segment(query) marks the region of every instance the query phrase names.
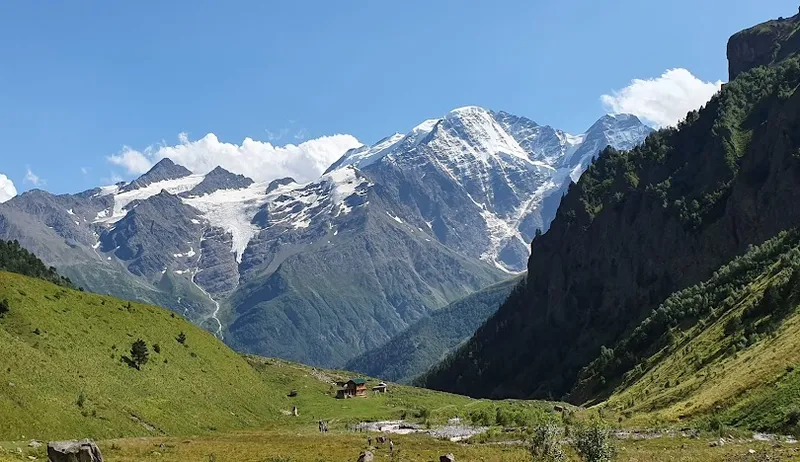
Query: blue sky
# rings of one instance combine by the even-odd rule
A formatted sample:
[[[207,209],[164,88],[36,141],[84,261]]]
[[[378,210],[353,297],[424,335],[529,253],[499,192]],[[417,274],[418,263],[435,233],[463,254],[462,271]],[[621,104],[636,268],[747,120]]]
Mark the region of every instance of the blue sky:
[[[630,0],[495,1],[489,2],[438,1],[362,2],[171,1],[167,2],[3,2],[0,9],[0,136],[3,140],[0,169],[21,191],[38,186],[56,192],[75,192],[120,177],[130,179],[138,168],[108,159],[124,150],[151,155],[160,143],[172,145],[195,141],[213,132],[203,145],[226,142],[235,148],[247,137],[276,146],[336,134],[349,134],[368,144],[396,131],[406,131],[424,119],[443,115],[452,108],[471,104],[513,112],[578,134],[607,110],[599,97],[622,90],[634,79],[657,78],[669,69],[684,68],[697,77],[697,84],[727,80],[726,41],[733,32],[768,19],[795,14],[798,3],[784,0],[701,0],[654,1]],[[324,140],[330,152],[346,148],[351,139]],[[276,155],[290,157],[296,154],[290,149]]]

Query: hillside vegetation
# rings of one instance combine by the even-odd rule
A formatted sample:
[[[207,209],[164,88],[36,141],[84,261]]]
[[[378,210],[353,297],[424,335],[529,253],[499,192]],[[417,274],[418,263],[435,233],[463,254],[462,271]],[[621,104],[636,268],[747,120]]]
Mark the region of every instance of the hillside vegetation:
[[[72,282],[67,278],[60,276],[55,267],[48,267],[34,255],[20,245],[18,241],[8,241],[0,240],[0,271],[6,271],[21,274],[51,282],[55,284],[67,287],[73,287]]]
[[[469,338],[485,320],[492,315],[521,281],[523,277],[516,277],[475,292],[436,311],[416,322],[381,346],[366,352],[347,363],[345,369],[363,372],[368,375],[400,382],[409,382],[442,359],[454,348]]]
[[[57,438],[82,436],[101,437],[162,434],[187,434],[260,425],[275,419],[278,412],[259,377],[242,358],[208,333],[164,309],[78,291],[12,273],[0,272],[0,298],[8,301],[9,310],[0,320],[0,418],[0,439],[20,436]],[[131,357],[131,345],[140,339],[147,345],[149,360],[138,369],[129,365],[122,357]],[[185,336],[184,344],[178,341],[182,332]]]
[[[624,340],[611,349],[604,349],[602,356],[583,371],[584,381],[600,389],[604,383],[618,383],[617,390],[608,401],[608,406],[639,422],[650,420],[669,422],[701,416],[708,418],[717,427],[723,424],[763,431],[797,434],[800,429],[800,408],[797,403],[800,392],[800,371],[796,371],[800,348],[800,233],[793,230],[781,234],[720,269],[710,280],[674,294]],[[621,378],[616,373],[629,369]]]

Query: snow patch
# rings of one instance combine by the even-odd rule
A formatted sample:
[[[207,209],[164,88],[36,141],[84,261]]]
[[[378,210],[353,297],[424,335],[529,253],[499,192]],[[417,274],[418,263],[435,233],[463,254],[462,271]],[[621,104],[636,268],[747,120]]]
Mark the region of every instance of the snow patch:
[[[386,211],[386,214],[397,222],[401,224],[403,223],[402,219],[401,219],[397,216],[393,215],[388,211]]]
[[[118,194],[114,191],[114,205],[110,217],[106,211],[99,213],[94,222],[99,223],[111,224],[116,222],[123,218],[128,212],[127,207],[131,202],[139,200],[145,200],[160,193],[163,189],[171,194],[177,194],[191,190],[193,188],[203,180],[204,176],[195,174],[180,178],[151,183],[150,185],[130,191],[123,192]],[[101,217],[99,214],[106,213]]]
[[[232,247],[231,251],[235,253],[237,262],[241,263],[243,253],[251,239],[258,233],[259,228],[250,222],[263,204],[267,202],[266,183],[255,183],[246,188],[234,190],[219,190],[209,194],[197,197],[183,198],[184,202],[200,211],[203,218],[213,227],[221,228],[232,235]]]

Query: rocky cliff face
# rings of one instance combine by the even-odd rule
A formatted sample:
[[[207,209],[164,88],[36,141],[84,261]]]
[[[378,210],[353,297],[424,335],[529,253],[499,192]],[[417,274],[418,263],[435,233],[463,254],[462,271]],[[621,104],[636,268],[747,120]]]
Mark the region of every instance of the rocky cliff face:
[[[714,270],[748,248],[800,223],[800,195],[795,185],[800,181],[800,158],[795,154],[800,146],[800,94],[794,91],[800,80],[800,64],[793,58],[742,73],[698,112],[690,113],[678,129],[664,129],[650,136],[643,146],[622,153],[608,148],[566,195],[548,232],[533,241],[526,291],[510,298],[458,353],[450,358],[421,381],[430,387],[478,396],[525,397],[563,396],[573,388],[578,372],[599,354],[602,345],[613,346],[618,338],[652,312],[670,293],[708,278]],[[587,397],[577,389],[571,398],[579,402]],[[738,62],[733,69],[743,69]]]
[[[763,23],[735,34],[728,40],[727,55],[729,63],[729,80],[733,80],[743,72],[758,66],[768,65],[783,59],[792,54],[800,51],[800,34],[796,34],[800,27],[800,13],[792,17],[777,19]]]

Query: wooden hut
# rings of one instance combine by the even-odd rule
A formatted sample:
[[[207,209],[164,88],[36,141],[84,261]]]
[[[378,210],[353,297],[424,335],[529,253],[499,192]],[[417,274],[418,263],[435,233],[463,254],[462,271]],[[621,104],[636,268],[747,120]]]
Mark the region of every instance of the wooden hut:
[[[340,399],[353,397],[360,396],[366,396],[367,389],[366,386],[366,380],[362,378],[349,379],[341,388],[340,387],[337,391],[336,397]]]

